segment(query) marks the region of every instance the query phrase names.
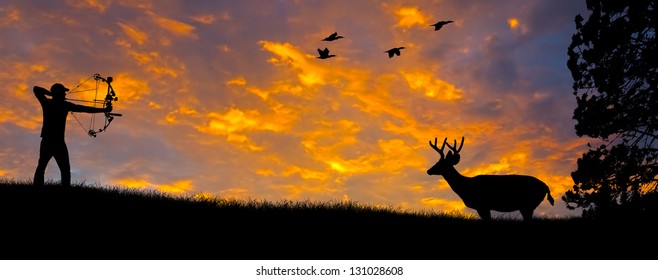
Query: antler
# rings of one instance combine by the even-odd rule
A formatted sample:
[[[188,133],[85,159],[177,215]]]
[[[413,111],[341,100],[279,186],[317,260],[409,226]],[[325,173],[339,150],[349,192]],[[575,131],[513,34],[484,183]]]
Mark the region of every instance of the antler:
[[[464,137],[462,137],[460,145],[458,149],[456,149],[457,144],[457,140],[455,138],[454,142],[454,146],[450,146],[450,145],[446,143],[449,148],[453,153],[454,154],[458,154],[461,150],[463,146],[464,142]]]
[[[438,140],[435,136],[434,144],[432,144],[432,141],[429,141],[429,145],[440,154],[442,160],[444,158],[444,154],[443,151],[447,142],[447,138],[444,139],[442,147],[439,149],[437,145],[437,142]]]

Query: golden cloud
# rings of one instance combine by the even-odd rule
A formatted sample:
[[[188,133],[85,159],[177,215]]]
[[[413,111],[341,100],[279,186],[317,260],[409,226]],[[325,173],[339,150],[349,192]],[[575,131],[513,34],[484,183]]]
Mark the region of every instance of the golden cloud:
[[[15,96],[24,96],[26,92],[31,92],[31,87],[30,87],[25,83],[19,83],[15,85]],[[46,87],[49,88],[49,87],[50,86]],[[29,93],[28,95],[30,95]]]
[[[42,117],[40,112],[35,112],[28,116],[24,116],[24,114],[20,112],[17,112],[11,108],[3,108],[0,111],[0,123],[6,122],[15,124],[15,125],[26,128],[32,130],[40,129],[42,121]]]
[[[120,23],[117,23],[121,28],[124,34],[140,45],[147,41],[148,37],[146,33],[131,25],[119,22]]]
[[[330,177],[328,173],[320,171],[310,170],[312,169],[303,168],[296,166],[289,166],[282,174],[283,176],[288,177],[296,174],[300,176],[302,178],[306,180],[319,180],[323,181],[328,179]]]
[[[334,186],[319,184],[314,182],[310,182],[309,184],[304,183],[300,184],[290,184],[284,185],[279,188],[283,189],[286,193],[286,199],[291,200],[303,199],[310,200],[309,198],[314,196],[319,197],[324,197],[329,194],[332,195],[340,192],[340,189]]]
[[[428,25],[428,17],[421,12],[418,7],[399,7],[394,11],[398,21],[396,25],[400,27],[407,28],[417,25],[424,26]]]
[[[196,116],[199,114],[195,109],[183,104],[179,104],[179,108],[167,114],[165,118],[165,122],[170,124],[177,123],[178,121],[178,117],[179,115],[186,116]],[[158,108],[160,107],[155,107]]]
[[[409,167],[418,168],[426,164],[424,159],[416,153],[414,147],[407,144],[401,139],[379,140],[377,144],[377,149],[368,148],[368,144],[360,142],[356,135],[361,130],[355,122],[348,120],[341,120],[337,122],[320,122],[317,129],[305,133],[304,138],[301,143],[308,153],[315,161],[324,163],[328,169],[327,172],[336,172],[343,175],[366,174],[364,173],[378,172],[390,174],[396,174]],[[364,153],[350,153],[346,151],[361,147],[372,151]]]
[[[162,75],[168,75],[175,78],[176,77],[178,76],[178,72],[172,68],[164,66],[162,66],[150,65],[148,68],[151,72]]]
[[[273,53],[280,57],[270,59],[270,63],[287,65],[296,70],[299,71],[298,78],[302,85],[309,87],[328,84],[331,80],[330,77],[331,71],[324,66],[319,65],[313,61],[315,58],[308,54],[302,52],[295,48],[289,43],[280,43],[265,41],[260,41],[260,43],[264,49]]]
[[[297,96],[306,96],[314,92],[311,90],[306,90],[301,86],[292,84],[288,82],[284,81],[277,81],[268,89],[263,89],[256,87],[251,86],[247,87],[247,91],[258,96],[264,100],[268,99],[271,95],[283,93],[287,94],[291,94]]]
[[[233,132],[253,129],[257,129],[260,124],[259,120],[261,116],[259,112],[255,110],[244,111],[238,108],[233,108],[224,114],[221,114],[212,112],[208,114],[209,121],[208,128],[216,133],[221,135],[225,134],[229,134]]]
[[[401,139],[392,139],[390,140],[379,140],[378,144],[383,154],[380,160],[381,164],[379,166],[380,169],[393,174],[396,174],[401,172],[403,168],[409,167],[416,168],[424,168],[426,165],[426,161],[418,152],[416,148],[406,143]]]
[[[401,133],[416,133],[420,130],[413,116],[405,109],[395,103],[389,93],[391,81],[395,79],[395,75],[383,75],[377,78],[374,83],[369,83],[369,72],[356,69],[347,69],[334,65],[329,68],[323,64],[318,64],[313,57],[301,52],[288,43],[278,43],[261,41],[262,47],[278,56],[269,61],[287,66],[298,72],[298,80],[302,87],[283,81],[277,81],[272,88],[266,90],[248,86],[248,91],[265,99],[273,92],[281,91],[304,94],[308,91],[307,87],[332,84],[338,87],[343,98],[357,98],[356,108],[377,118],[384,114],[392,116],[402,121],[401,127],[406,128]],[[328,174],[321,176],[312,172],[314,178],[333,178],[328,175],[333,172],[344,175],[363,174],[373,172],[383,172],[396,173],[407,167],[421,168],[426,164],[423,158],[415,154],[416,144],[409,145],[400,139],[380,140],[377,144],[378,151],[367,143],[360,142],[356,135],[360,128],[357,120],[341,119],[342,120],[326,121],[322,120],[315,122],[315,129],[302,132],[303,138],[300,143],[315,161],[325,164],[327,170],[322,171]],[[345,153],[357,146],[369,147],[369,152],[360,155]],[[452,89],[431,79],[429,84],[422,86],[429,87],[440,85],[447,91]],[[228,83],[242,86],[247,83],[242,78],[236,78]],[[451,94],[462,93],[453,87]],[[295,166],[292,170],[299,173],[301,169]]]
[[[249,188],[236,187],[232,187],[230,188],[224,189],[219,192],[222,197],[232,198],[239,199],[250,199],[249,193],[250,194],[251,193]]]
[[[230,80],[226,82],[226,85],[233,85],[244,86],[246,85],[246,81],[244,77],[237,77],[237,78]]]
[[[348,82],[343,91],[343,95],[351,96],[357,99],[359,102],[355,104],[357,108],[373,117],[379,118],[383,114],[389,115],[401,121],[401,129],[396,132],[407,133],[417,130],[417,123],[414,117],[404,108],[394,102],[393,97],[389,94],[390,88],[390,82],[394,77],[390,75],[384,75],[375,80],[374,87],[366,86],[367,77],[367,73],[362,73],[358,71],[351,71]],[[386,121],[383,126],[387,131],[391,121]]]
[[[157,15],[152,12],[148,11],[147,14],[150,15],[153,20],[159,27],[164,29],[177,36],[188,37],[194,39],[198,39],[198,36],[194,33],[195,27],[189,24],[184,23],[179,21]]]
[[[181,63],[174,57],[161,57],[159,53],[155,51],[145,52],[139,52],[132,49],[132,45],[128,42],[119,38],[115,43],[125,51],[127,55],[131,57],[136,61],[138,65],[145,65],[147,70],[158,75],[168,75],[175,78],[179,75],[177,70],[169,66],[171,65],[177,65],[178,69],[185,70],[185,65]]]
[[[66,2],[70,5],[77,8],[87,8],[95,10],[99,12],[99,13],[103,13],[109,6],[111,1],[109,0],[67,0]]]
[[[528,32],[528,28],[527,25],[521,24],[521,23],[518,18],[510,18],[507,20],[508,26],[509,24],[510,29],[519,31],[523,34],[524,34]]]
[[[205,15],[200,15],[192,17],[190,18],[193,20],[200,23],[209,25],[210,24],[214,23],[216,21],[216,17],[214,15],[210,14],[203,14]]]
[[[445,212],[453,212],[455,211],[459,212],[463,211],[466,207],[461,200],[449,200],[441,198],[429,197],[420,199],[420,203],[425,206],[432,208],[441,208]]]
[[[114,81],[112,85],[117,95],[120,98],[119,102],[131,103],[141,99],[144,96],[150,94],[148,82],[129,76],[127,73],[120,73],[112,77]]]
[[[207,114],[207,123],[196,127],[198,131],[208,134],[226,136],[227,141],[235,144],[241,147],[254,151],[261,151],[263,147],[258,146],[244,134],[250,131],[261,131],[280,132],[289,130],[291,126],[297,119],[297,115],[295,111],[278,104],[274,104],[271,108],[272,112],[266,115],[261,114],[258,110],[249,110],[237,108],[232,108],[224,113],[211,112]]]
[[[517,143],[510,149],[500,156],[498,162],[492,163],[482,163],[477,166],[465,169],[461,173],[466,176],[474,176],[484,174],[496,175],[513,174],[520,174],[528,170],[530,166],[530,154],[532,154],[532,143],[529,141],[522,141]]]
[[[193,189],[193,184],[191,180],[181,180],[168,184],[158,184],[150,182],[148,180],[137,178],[124,178],[122,179],[114,180],[113,184],[124,186],[128,188],[154,188],[160,191],[168,193],[183,193],[189,191]]]
[[[541,180],[548,185],[552,196],[555,198],[559,198],[560,197],[574,186],[574,182],[571,176],[560,175],[548,174],[543,172],[535,176]]]
[[[17,9],[12,7],[0,7],[0,26],[6,26],[14,22],[17,22],[21,20],[21,14],[20,10]]]
[[[462,90],[447,82],[439,79],[433,78],[431,71],[417,70],[415,71],[401,71],[402,76],[405,78],[409,87],[414,90],[422,91],[426,97],[444,101],[453,101],[461,99],[463,94]]]

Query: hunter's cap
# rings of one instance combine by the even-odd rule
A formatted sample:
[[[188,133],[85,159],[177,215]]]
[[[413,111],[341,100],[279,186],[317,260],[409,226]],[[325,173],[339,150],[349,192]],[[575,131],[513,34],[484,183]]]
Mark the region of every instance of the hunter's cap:
[[[52,93],[62,93],[67,92],[70,90],[60,83],[56,83],[52,85],[50,91]]]

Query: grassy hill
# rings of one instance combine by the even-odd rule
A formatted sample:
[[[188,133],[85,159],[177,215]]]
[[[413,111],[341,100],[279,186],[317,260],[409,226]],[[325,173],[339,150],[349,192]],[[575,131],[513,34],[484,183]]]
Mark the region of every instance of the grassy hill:
[[[497,220],[489,222],[457,215],[405,211],[343,202],[274,202],[173,196],[153,191],[134,190],[118,187],[78,185],[66,190],[51,184],[37,189],[27,182],[0,180],[0,206],[3,246],[0,252],[0,259],[634,259],[643,258],[638,249],[658,248],[655,241],[642,241],[640,245],[626,246],[637,232],[653,232],[653,222],[630,219],[622,221],[591,221],[578,218],[560,219],[539,219],[530,223],[513,220]]]

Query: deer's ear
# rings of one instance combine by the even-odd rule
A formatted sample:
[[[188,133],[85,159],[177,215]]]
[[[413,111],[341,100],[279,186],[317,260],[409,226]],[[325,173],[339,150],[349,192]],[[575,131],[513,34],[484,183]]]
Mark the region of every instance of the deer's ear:
[[[453,154],[451,150],[446,156],[446,159],[450,164],[455,165],[459,163],[460,159],[460,155],[458,154]]]

